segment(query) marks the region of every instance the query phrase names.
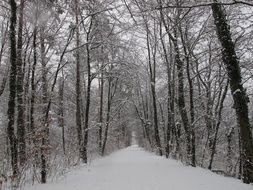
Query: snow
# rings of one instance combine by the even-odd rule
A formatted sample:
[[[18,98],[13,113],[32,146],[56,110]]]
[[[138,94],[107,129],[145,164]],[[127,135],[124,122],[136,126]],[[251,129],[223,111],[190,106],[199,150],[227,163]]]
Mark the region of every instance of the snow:
[[[96,160],[87,166],[84,166],[67,174],[64,178],[55,183],[26,187],[25,190],[252,190],[253,186],[244,184],[236,179],[221,176],[200,168],[193,168],[189,166],[185,166],[179,162],[154,155],[145,151],[136,145],[133,145],[125,149],[121,150],[106,157]]]
[[[240,93],[241,91],[242,90],[238,89],[234,91],[233,94]]]

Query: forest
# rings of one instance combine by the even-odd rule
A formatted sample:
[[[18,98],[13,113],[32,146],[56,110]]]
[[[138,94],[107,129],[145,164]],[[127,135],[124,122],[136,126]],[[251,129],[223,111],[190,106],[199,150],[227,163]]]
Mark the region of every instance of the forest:
[[[216,173],[238,179],[247,184],[253,183],[253,50],[253,2],[248,0],[67,0],[0,0],[0,190],[3,183],[10,183],[13,188],[21,187],[27,184],[46,183],[59,177],[76,166],[89,164],[93,159],[106,156],[117,150],[130,146],[134,135],[139,146],[160,156],[177,160],[190,167],[201,167]]]

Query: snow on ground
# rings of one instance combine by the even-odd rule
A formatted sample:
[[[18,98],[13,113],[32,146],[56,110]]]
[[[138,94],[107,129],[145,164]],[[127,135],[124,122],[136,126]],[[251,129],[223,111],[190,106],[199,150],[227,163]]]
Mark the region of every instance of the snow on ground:
[[[136,145],[132,145],[132,146],[112,154],[109,156],[95,161],[90,165],[71,172],[56,183],[26,187],[25,190],[253,190],[253,186],[244,184],[236,179],[221,176],[200,168],[196,168],[188,167],[176,161],[167,159],[163,157],[159,157],[151,153],[146,152]]]

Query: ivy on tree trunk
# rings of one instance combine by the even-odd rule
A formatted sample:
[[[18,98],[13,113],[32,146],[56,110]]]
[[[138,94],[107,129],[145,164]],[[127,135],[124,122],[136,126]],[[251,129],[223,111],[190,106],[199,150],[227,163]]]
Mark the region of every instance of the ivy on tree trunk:
[[[248,113],[248,98],[246,92],[242,84],[242,80],[241,71],[238,58],[236,54],[234,41],[233,43],[230,30],[230,27],[226,19],[225,12],[220,4],[215,0],[212,5],[212,9],[214,20],[216,27],[218,38],[221,44],[222,48],[222,58],[227,70],[228,75],[230,83],[230,87],[234,102],[234,107],[236,111],[237,123],[240,129],[240,134],[242,146],[243,175],[242,175],[244,183],[253,183],[253,144]]]
[[[9,79],[9,92],[10,90],[8,105],[8,109],[7,113],[8,117],[8,122],[7,131],[10,144],[11,158],[11,164],[12,168],[13,176],[17,176],[18,174],[18,151],[17,144],[18,144],[16,135],[15,134],[14,126],[15,120],[15,107],[16,87],[16,77],[17,73],[16,66],[17,57],[16,48],[16,31],[17,11],[17,5],[15,0],[11,0],[9,1],[11,10],[10,25],[10,63],[11,65]]]

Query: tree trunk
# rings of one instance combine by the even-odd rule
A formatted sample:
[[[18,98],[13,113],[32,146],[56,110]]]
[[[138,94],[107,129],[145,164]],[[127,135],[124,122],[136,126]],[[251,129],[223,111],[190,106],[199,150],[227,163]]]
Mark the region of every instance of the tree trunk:
[[[47,71],[46,60],[45,43],[44,32],[45,32],[43,27],[41,27],[40,32],[40,45],[41,55],[42,75],[42,102],[43,106],[42,111],[42,124],[41,122],[42,127],[41,134],[42,132],[41,152],[41,183],[46,183],[47,177],[47,163],[49,139],[48,140],[49,134],[49,130],[47,106],[48,100],[48,96]]]
[[[223,106],[227,93],[228,89],[228,81],[227,83],[224,90],[221,98],[218,112],[218,116],[217,121],[215,127],[215,131],[214,138],[212,144],[211,151],[211,155],[209,164],[208,169],[211,170],[212,168],[213,161],[216,150],[216,146],[217,142],[218,134],[219,129],[222,118],[222,114]],[[223,90],[221,89],[220,89],[221,91]]]
[[[104,92],[103,93],[104,89],[104,78],[103,65],[100,67],[102,68],[101,73],[100,86],[99,90],[100,88],[100,98],[99,113],[99,122],[98,120],[99,124],[99,151],[102,156],[102,133],[103,129],[102,131],[103,123],[103,98],[104,94],[103,96]],[[103,63],[103,60],[102,61]]]
[[[238,170],[239,168],[238,175],[238,179],[242,179],[242,171],[243,173],[242,169],[243,170],[242,166],[243,168],[242,163],[242,144],[241,139],[240,128],[238,128],[238,143],[239,147],[238,145],[239,151],[239,159],[238,157],[239,161],[239,166]]]
[[[35,75],[37,63],[37,27],[35,26],[33,33],[33,63],[32,67],[31,84],[31,92],[30,109],[30,129],[32,137],[33,146],[35,154],[35,159],[39,158],[38,157],[37,142],[36,136],[36,132],[34,120],[35,95],[36,88],[35,79]]]
[[[62,76],[59,81],[59,104],[58,121],[59,126],[62,130],[62,148],[64,155],[66,154],[65,141],[65,134],[64,117],[64,79]]]
[[[190,111],[190,124],[189,129],[191,137],[191,159],[191,165],[194,167],[196,167],[196,155],[195,134],[194,126],[195,121],[195,117],[194,102],[193,97],[194,95],[193,82],[191,78],[190,67],[190,59],[189,54],[187,50],[187,45],[185,40],[187,40],[187,31],[185,35],[183,33],[181,25],[179,27],[181,38],[183,44],[183,48],[185,56],[186,64],[186,69],[187,77],[189,88],[189,93]]]
[[[178,104],[181,117],[183,125],[186,135],[186,140],[187,158],[188,163],[191,159],[191,134],[189,128],[189,122],[187,113],[186,108],[185,102],[184,87],[184,70],[183,63],[180,58],[180,55],[177,41],[177,37],[175,36],[174,40],[172,40],[174,45],[175,55],[175,63],[177,67],[178,85]],[[176,31],[175,34],[176,36]],[[191,165],[193,164],[192,162]]]
[[[166,158],[168,158],[170,153],[170,149],[171,133],[173,127],[172,115],[171,104],[172,100],[171,83],[171,69],[169,60],[168,55],[166,48],[165,43],[163,39],[162,26],[162,22],[160,22],[160,38],[164,54],[165,64],[166,62],[167,80],[167,89],[168,87],[167,93],[168,91],[167,98],[167,123],[166,132],[166,136],[165,143],[166,141],[165,148],[165,152]]]
[[[173,58],[173,52],[172,45],[172,41],[170,38],[169,43],[171,48],[170,49],[170,56],[169,54],[171,66],[168,65],[167,68],[167,75],[171,75],[167,77],[172,79],[169,80],[171,81],[169,85],[169,92],[170,96],[169,107],[171,113],[170,118],[171,136],[172,138],[174,135],[174,138],[176,146],[176,153],[179,153],[180,147],[180,141],[179,143],[180,138],[181,137],[177,136],[175,120],[175,81],[176,73],[175,75],[176,67],[176,63],[175,65],[174,63],[172,68]]]
[[[23,32],[23,16],[24,4],[24,0],[21,0],[20,5],[19,21],[18,28],[18,32],[17,51],[17,64],[16,62],[17,68],[17,87],[16,85],[17,91],[17,127],[18,145],[19,157],[20,165],[24,164],[26,160],[26,149],[25,134],[26,128],[25,130],[24,105],[24,93],[23,95],[24,90],[23,79],[24,81],[24,76],[22,64],[22,50],[23,36],[22,38]]]
[[[82,145],[84,157],[83,160],[84,163],[87,163],[87,152],[88,138],[89,118],[90,108],[91,90],[91,84],[92,80],[91,75],[91,67],[90,50],[90,44],[87,42],[90,42],[90,36],[93,24],[93,17],[91,17],[89,26],[86,39],[87,44],[86,45],[86,54],[87,70],[87,92],[85,110],[85,114],[84,129],[83,134],[84,132],[83,145]]]
[[[80,67],[80,52],[79,48],[80,44],[79,23],[79,10],[78,5],[79,7],[79,1],[77,0],[75,0],[75,12],[76,30],[76,49],[77,47],[76,54],[76,95],[76,121],[77,135],[79,152],[79,156],[83,161],[85,160],[85,156],[82,147],[83,138],[82,131],[82,124],[81,117],[82,119],[81,112],[81,86]]]
[[[112,85],[112,79],[110,76],[108,84],[108,90],[107,105],[106,121],[105,128],[105,130],[103,143],[102,148],[102,155],[104,155],[105,151],[105,149],[107,141],[109,126],[110,115],[111,111],[112,95],[111,91]]]
[[[160,114],[159,114],[161,118],[161,122],[163,135],[164,141],[163,139],[165,146],[165,155],[168,159],[169,154],[169,150],[170,149],[166,150],[166,147],[169,147],[169,142],[166,141],[171,137],[169,137],[167,138],[168,133],[168,129],[165,122],[165,119],[163,107],[160,101],[158,99],[159,111],[160,109]]]
[[[158,152],[159,155],[162,156],[162,150],[159,133],[158,122],[157,106],[156,97],[156,84],[155,86],[156,80],[155,82],[156,66],[155,57],[153,57],[154,59],[153,64],[152,66],[151,53],[150,43],[148,26],[146,26],[146,35],[148,54],[148,63],[150,79],[150,84],[152,100],[153,108],[153,118],[154,124],[153,122],[154,128],[154,133],[156,148]],[[155,46],[157,45],[156,43]],[[153,56],[155,56],[154,54]]]
[[[151,135],[149,131],[149,125],[148,121],[149,119],[148,117],[146,104],[143,96],[144,96],[141,89],[140,81],[138,79],[137,82],[137,87],[138,101],[139,105],[142,105],[142,113],[135,104],[135,108],[138,116],[141,121],[143,129],[144,134],[143,135],[148,141],[149,144],[152,150],[152,147],[153,149],[152,142],[150,135]]]
[[[174,53],[173,51],[175,63],[177,69],[178,83],[178,101],[179,109],[181,117],[185,131],[186,135],[187,151],[187,161],[189,161],[191,157],[191,143],[192,143],[191,139],[191,135],[189,129],[189,122],[185,106],[184,93],[184,80],[183,63],[180,58],[180,54],[177,39],[177,32],[175,28],[175,36],[172,35],[170,31],[169,25],[167,24],[161,7],[162,7],[162,2],[163,1],[159,0],[160,12],[161,19],[164,26],[166,30],[166,32],[170,40],[173,44],[174,48]],[[180,134],[178,134],[178,128],[177,130],[175,125],[175,133],[176,141],[177,145],[176,146],[178,152],[179,150],[179,144]],[[174,103],[172,98],[171,104],[172,120],[174,120]]]
[[[222,58],[226,68],[230,82],[230,87],[234,102],[234,107],[236,111],[237,123],[240,129],[240,133],[242,146],[243,172],[243,183],[253,183],[253,147],[252,134],[250,126],[249,118],[248,113],[248,98],[245,90],[242,84],[241,69],[240,70],[239,60],[236,54],[234,41],[233,43],[232,39],[229,25],[227,22],[225,13],[220,4],[215,0],[212,6],[213,17],[214,17],[218,38],[221,44],[222,48]]]
[[[90,102],[91,85],[91,82],[88,82],[87,89],[87,94],[85,114],[84,128],[83,133],[83,141],[82,145],[83,157],[83,162],[86,163],[87,163],[87,152],[88,138],[89,118]]]
[[[229,131],[226,136],[227,138],[227,144],[228,142],[227,149],[227,157],[226,172],[229,175],[233,174],[232,173],[233,166],[232,161],[232,141],[234,133],[234,128],[232,127]]]
[[[11,162],[13,177],[17,176],[19,172],[18,169],[18,156],[17,139],[15,135],[14,127],[15,117],[15,107],[16,87],[16,73],[17,75],[16,66],[17,57],[16,50],[16,31],[17,11],[17,7],[16,2],[15,0],[11,0],[9,1],[11,10],[10,25],[10,63],[11,65],[9,79],[9,89],[10,91],[8,105],[8,109],[7,113],[8,117],[8,122],[7,131],[9,142],[11,154]]]

